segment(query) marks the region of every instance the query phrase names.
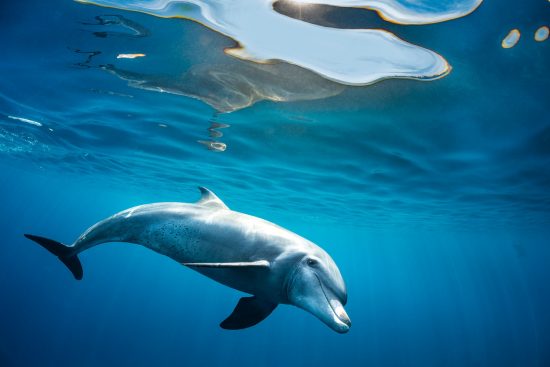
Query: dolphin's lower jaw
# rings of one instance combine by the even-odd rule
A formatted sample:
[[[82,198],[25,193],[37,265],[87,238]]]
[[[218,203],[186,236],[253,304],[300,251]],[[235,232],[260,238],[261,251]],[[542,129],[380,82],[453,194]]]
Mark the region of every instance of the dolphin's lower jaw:
[[[347,333],[351,326],[351,321],[344,308],[340,301],[333,297],[329,297],[329,294],[325,288],[323,284],[317,275],[316,276],[323,293],[332,313],[332,319],[330,323],[325,320],[321,319],[323,321],[330,327],[335,331],[339,333]]]
[[[301,308],[315,316],[321,321],[333,330],[342,334],[348,332],[351,326],[351,322],[341,302],[329,292],[325,288],[316,273],[315,276],[316,280],[318,283],[318,287],[312,288],[318,290],[310,295],[314,295],[314,297],[305,298],[301,300],[299,298],[294,300],[293,304]]]
[[[324,306],[317,309],[313,307],[309,307],[298,306],[308,312],[315,316],[326,325],[336,332],[343,334],[348,332],[351,326],[351,322],[342,305],[337,306],[333,306],[330,301],[327,300],[327,302]],[[336,301],[334,302],[340,303]]]
[[[330,303],[333,313],[333,318],[334,324],[330,325],[332,329],[339,333],[347,333],[351,326],[351,321],[344,309],[342,305],[337,301],[338,305],[334,305],[335,301],[331,301]]]

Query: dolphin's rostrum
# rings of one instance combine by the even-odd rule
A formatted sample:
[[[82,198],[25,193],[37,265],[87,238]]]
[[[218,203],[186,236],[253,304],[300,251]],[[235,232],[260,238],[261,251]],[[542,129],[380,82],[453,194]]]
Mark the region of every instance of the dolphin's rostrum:
[[[281,303],[294,305],[311,313],[337,332],[346,333],[352,324],[343,307],[347,300],[346,288],[338,267],[325,251],[313,243],[294,233],[262,219],[230,210],[216,195],[206,188],[200,187],[202,198],[194,204],[180,203],[158,203],[144,205],[125,210],[97,223],[88,229],[70,246],[45,238],[26,234],[25,236],[41,245],[59,258],[69,269],[77,280],[82,278],[83,271],[77,254],[96,245],[109,242],[127,242],[145,246],[225,285],[252,295],[241,298],[233,312],[220,326],[226,329],[243,329],[261,322]]]

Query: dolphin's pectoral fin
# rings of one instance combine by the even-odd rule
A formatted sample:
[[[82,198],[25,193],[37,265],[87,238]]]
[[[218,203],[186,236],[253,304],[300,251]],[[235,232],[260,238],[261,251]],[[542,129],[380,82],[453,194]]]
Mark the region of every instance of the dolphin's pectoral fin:
[[[260,260],[259,261],[247,262],[236,262],[214,263],[182,263],[183,265],[191,267],[195,267],[218,268],[269,268],[270,264],[267,260]]]
[[[245,297],[241,298],[230,316],[223,321],[220,325],[223,329],[235,330],[247,328],[256,325],[270,315],[277,306],[277,304],[252,296],[254,297]]]
[[[197,204],[195,205],[206,206],[211,208],[220,209],[229,209],[213,192],[208,189],[204,187],[198,187],[201,193],[201,199],[195,203]]]

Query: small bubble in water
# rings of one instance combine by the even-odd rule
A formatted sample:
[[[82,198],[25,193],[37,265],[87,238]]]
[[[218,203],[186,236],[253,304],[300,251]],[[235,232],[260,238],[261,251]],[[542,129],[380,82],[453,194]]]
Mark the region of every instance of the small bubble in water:
[[[535,35],[534,37],[536,41],[541,42],[546,41],[544,40],[548,39],[550,30],[549,27],[545,26],[542,26],[536,30]]]
[[[520,38],[520,31],[517,29],[512,29],[504,39],[503,39],[501,44],[503,48],[507,49],[510,48],[514,47],[518,42]]]
[[[213,151],[222,152],[226,150],[227,146],[225,143],[216,141],[210,141],[198,140],[199,143],[205,145],[208,149]]]

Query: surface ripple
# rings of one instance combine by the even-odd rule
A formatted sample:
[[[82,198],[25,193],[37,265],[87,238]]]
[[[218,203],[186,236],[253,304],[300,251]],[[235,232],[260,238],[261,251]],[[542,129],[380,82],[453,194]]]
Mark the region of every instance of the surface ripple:
[[[442,51],[456,67],[448,77],[428,84],[407,80],[389,80],[364,88],[342,87],[311,74],[312,87],[319,81],[326,89],[311,88],[306,94],[323,91],[324,99],[289,97],[286,104],[277,103],[269,96],[283,95],[285,83],[272,84],[278,73],[258,84],[241,79],[259,96],[249,108],[236,110],[250,96],[202,82],[183,86],[189,94],[202,93],[199,99],[129,87],[127,83],[145,68],[153,75],[184,73],[204,65],[227,65],[229,56],[209,51],[232,41],[195,23],[163,19],[135,13],[123,13],[109,19],[124,19],[150,32],[146,38],[116,33],[116,37],[97,37],[79,22],[57,22],[55,12],[44,5],[45,19],[51,19],[49,34],[27,32],[16,39],[2,35],[7,52],[0,62],[4,74],[0,82],[0,159],[4,164],[67,174],[122,188],[132,186],[178,202],[182,192],[193,192],[198,184],[211,188],[240,211],[289,212],[307,221],[342,221],[360,226],[383,222],[436,223],[441,222],[548,223],[550,216],[550,123],[547,106],[549,48],[546,43],[526,42],[508,51],[500,47],[503,29],[498,4],[484,4],[472,15],[453,22],[413,28],[397,26],[391,30],[400,36]],[[65,17],[90,23],[105,10],[71,3]],[[227,146],[224,152],[212,152],[196,141],[217,140],[219,135],[208,135],[213,121],[224,126],[222,142]],[[224,106],[236,112],[221,114],[203,101],[207,95],[205,85],[227,96]],[[514,25],[524,30],[544,22],[540,9],[534,6],[523,24],[519,19]],[[14,32],[35,21],[22,3],[16,14],[27,14],[18,22],[5,24]],[[171,53],[161,39],[178,33],[183,41],[171,45]],[[100,50],[84,68],[75,65],[86,61],[89,54],[75,53],[75,49],[89,51]],[[237,70],[271,72],[246,63],[232,66]],[[116,60],[119,53],[144,53],[148,57]],[[107,64],[120,75],[116,78],[105,70]],[[8,116],[39,122],[40,127]],[[487,16],[495,20],[480,28]],[[264,89],[273,84],[272,95]]]

